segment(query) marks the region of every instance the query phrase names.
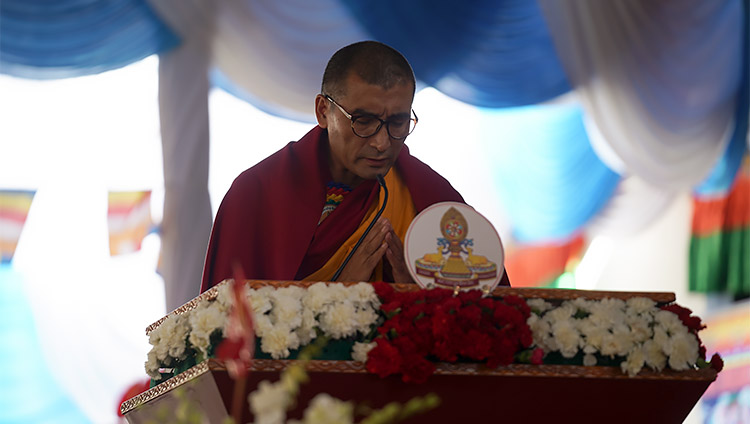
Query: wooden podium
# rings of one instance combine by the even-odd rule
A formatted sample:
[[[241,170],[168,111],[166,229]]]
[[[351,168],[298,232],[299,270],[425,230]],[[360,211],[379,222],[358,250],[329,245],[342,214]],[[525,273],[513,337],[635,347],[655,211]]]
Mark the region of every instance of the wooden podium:
[[[289,413],[288,418],[299,418],[311,398],[321,391],[343,400],[350,400],[379,408],[392,401],[405,402],[413,397],[435,392],[442,401],[438,408],[412,418],[408,422],[423,423],[554,422],[661,423],[681,423],[717,375],[712,368],[696,370],[655,372],[645,369],[631,378],[618,367],[598,366],[512,364],[494,369],[471,363],[438,363],[436,372],[423,384],[403,383],[397,375],[382,379],[366,371],[364,364],[352,361],[313,360],[308,365],[309,383],[302,385],[296,408]],[[123,403],[120,409],[130,424],[144,423],[158,414],[160,410],[174,411],[178,403],[177,390],[201,408],[209,422],[219,423],[229,415],[234,385],[221,361],[209,359]],[[602,292],[567,290],[498,288],[492,295],[500,296],[512,294],[526,298],[571,299],[577,297],[592,299],[611,297],[624,299],[636,296],[645,296],[664,303],[674,301],[673,293]],[[247,387],[248,394],[262,380],[277,381],[280,372],[291,361],[256,359],[253,364]],[[242,423],[251,422],[252,418],[246,404]]]

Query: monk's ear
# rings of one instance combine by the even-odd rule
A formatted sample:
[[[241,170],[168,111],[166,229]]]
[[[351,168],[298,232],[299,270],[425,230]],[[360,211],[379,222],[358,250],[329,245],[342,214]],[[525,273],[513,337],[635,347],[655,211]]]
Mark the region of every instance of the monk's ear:
[[[329,109],[330,103],[322,94],[318,94],[315,99],[315,113],[317,122],[320,127],[324,129],[328,127],[328,121],[326,113]]]

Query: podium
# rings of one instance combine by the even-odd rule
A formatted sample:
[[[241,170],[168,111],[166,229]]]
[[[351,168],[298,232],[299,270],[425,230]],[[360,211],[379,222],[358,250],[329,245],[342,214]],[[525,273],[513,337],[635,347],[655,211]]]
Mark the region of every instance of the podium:
[[[511,364],[493,369],[474,363],[438,363],[435,373],[423,384],[403,383],[398,375],[384,378],[368,373],[363,363],[345,360],[312,360],[308,365],[309,382],[301,386],[296,408],[289,412],[288,417],[299,419],[309,400],[319,393],[327,393],[337,398],[366,404],[373,408],[380,408],[393,401],[405,402],[414,397],[434,393],[440,397],[442,403],[437,408],[409,419],[408,423],[541,422],[564,421],[622,423],[681,423],[716,377],[716,371],[710,368],[681,371],[665,370],[659,373],[646,369],[632,377],[623,373],[620,367],[604,366]],[[209,422],[219,423],[230,414],[235,381],[231,380],[222,361],[208,359],[121,404],[121,410],[130,424],[146,423],[161,411],[174,411],[181,399],[188,399],[200,408]],[[497,288],[493,296],[518,295],[525,298],[568,299],[583,297],[588,299],[648,297],[659,303],[674,302],[673,293],[644,293],[515,288]],[[277,381],[280,373],[291,361],[285,360],[255,359],[252,365],[244,400],[261,380]],[[248,282],[251,286],[297,284],[293,282],[256,282]],[[252,418],[246,404],[242,422],[251,422]],[[188,310],[192,307],[190,302],[180,309]],[[413,290],[405,285],[398,290]]]

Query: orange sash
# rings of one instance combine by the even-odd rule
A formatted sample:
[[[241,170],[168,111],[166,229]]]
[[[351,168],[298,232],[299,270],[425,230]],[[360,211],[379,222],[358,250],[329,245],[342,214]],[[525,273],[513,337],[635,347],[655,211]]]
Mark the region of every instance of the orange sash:
[[[403,243],[409,225],[416,215],[416,210],[410,192],[394,166],[384,178],[389,192],[389,199],[382,216],[389,219],[394,230]],[[303,279],[305,281],[329,281],[366,229],[382,205],[384,198],[384,191],[380,190],[378,203],[372,205],[357,229],[341,246],[321,268]],[[370,281],[383,281],[383,261],[381,260],[376,267]]]

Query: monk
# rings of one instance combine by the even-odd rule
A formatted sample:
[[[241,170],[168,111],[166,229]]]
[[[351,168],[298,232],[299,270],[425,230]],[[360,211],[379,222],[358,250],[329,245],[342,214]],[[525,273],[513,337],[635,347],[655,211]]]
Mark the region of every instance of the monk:
[[[332,56],[325,69],[320,93],[315,97],[315,113],[318,125],[297,142],[293,142],[244,172],[235,180],[222,202],[213,226],[204,269],[201,292],[232,276],[235,265],[239,265],[246,277],[252,279],[334,281],[366,281],[413,282],[404,259],[403,240],[412,219],[421,211],[432,204],[445,201],[463,202],[463,198],[447,181],[428,166],[411,155],[404,142],[419,121],[411,106],[415,92],[415,78],[411,66],[399,52],[380,42],[364,41],[344,47]],[[365,230],[375,218],[384,201],[385,191],[377,181],[381,176],[389,194],[385,209],[365,236]],[[359,240],[359,245],[349,259],[345,260]],[[505,276],[502,284],[510,285]]]

